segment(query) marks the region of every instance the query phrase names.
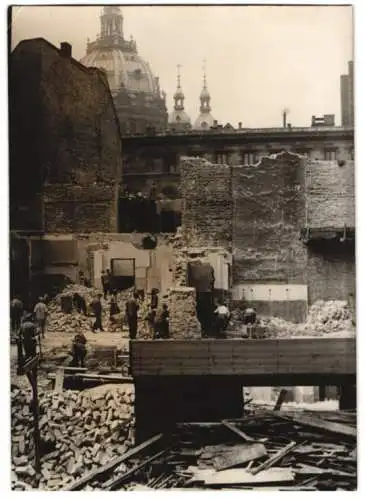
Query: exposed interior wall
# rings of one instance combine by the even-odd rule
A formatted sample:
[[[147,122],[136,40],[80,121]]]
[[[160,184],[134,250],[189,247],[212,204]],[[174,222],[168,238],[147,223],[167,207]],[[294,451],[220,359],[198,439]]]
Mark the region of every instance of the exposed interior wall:
[[[233,249],[234,255],[233,278],[234,283],[256,282],[260,283],[294,283],[305,284],[306,250],[299,238],[300,229],[304,222],[304,194],[303,177],[305,165],[305,160],[295,155],[284,153],[273,157],[265,158],[259,163],[255,165],[233,167],[233,192],[234,204],[233,227]]]
[[[183,201],[182,224],[185,244],[189,246],[223,246],[229,251],[232,237],[232,217],[233,205],[231,184],[232,182],[231,167],[224,165],[214,165],[201,158],[182,158],[181,163],[181,193]]]
[[[355,170],[354,161],[348,160],[338,161],[317,161],[311,160],[306,163],[305,176],[306,204],[306,225],[310,228],[341,228],[346,225],[349,228],[355,228]]]
[[[349,294],[355,294],[356,286],[356,270],[355,247],[354,242],[347,242],[322,241],[308,245],[308,286],[310,303],[320,300],[348,300]]]

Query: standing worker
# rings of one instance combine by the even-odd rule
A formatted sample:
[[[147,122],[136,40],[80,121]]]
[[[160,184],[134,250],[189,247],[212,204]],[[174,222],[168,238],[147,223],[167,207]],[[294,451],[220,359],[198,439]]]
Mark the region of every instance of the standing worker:
[[[112,292],[110,304],[110,318],[112,319],[115,315],[119,314],[120,310],[117,301],[117,293],[114,289]]]
[[[17,333],[18,333],[19,330],[21,325],[21,320],[23,313],[23,304],[21,300],[20,300],[18,296],[15,296],[13,300],[11,302],[10,312],[11,318],[11,331]]]
[[[104,298],[106,301],[109,290],[110,282],[110,280],[109,275],[103,270],[101,273],[101,280],[103,291]]]
[[[35,306],[34,311],[34,312],[37,325],[43,338],[45,337],[45,333],[46,321],[48,313],[48,311],[47,307],[44,302],[44,298],[40,296],[39,301]]]
[[[157,310],[156,314],[155,323],[156,338],[160,338],[165,339],[169,338],[169,312],[168,307],[166,304],[162,304],[161,308]]]
[[[95,316],[95,321],[92,328],[93,332],[95,332],[99,329],[103,332],[104,330],[102,326],[102,307],[101,300],[102,294],[99,293],[95,299],[93,300],[91,304],[91,308]]]
[[[216,319],[216,326],[217,338],[225,338],[225,334],[224,333],[229,323],[230,313],[226,305],[224,305],[222,301],[218,301],[218,303],[217,307],[214,312]]]
[[[33,358],[36,354],[36,350],[37,340],[36,342],[37,334],[37,329],[36,325],[33,320],[32,314],[27,312],[24,316],[24,319],[20,327],[19,334],[19,339],[24,349],[25,359]]]
[[[83,333],[78,333],[80,334],[76,334],[73,340],[72,347],[72,352],[73,358],[71,364],[71,366],[75,366],[75,367],[79,366],[83,367],[85,366],[86,348],[87,339]]]
[[[158,296],[159,290],[155,288],[154,287],[151,291],[151,302],[150,304],[151,308],[156,309],[157,309],[158,305]]]
[[[151,306],[150,309],[147,314],[145,320],[146,320],[148,333],[150,338],[154,338],[155,336],[155,325],[156,309]]]
[[[135,292],[132,297],[127,301],[126,306],[126,318],[128,325],[129,329],[129,333],[130,339],[135,339],[137,335],[138,319],[138,314],[139,306],[137,300],[138,296]]]
[[[255,324],[257,319],[256,310],[253,308],[246,308],[244,311],[243,317],[243,321],[244,325],[253,325]]]

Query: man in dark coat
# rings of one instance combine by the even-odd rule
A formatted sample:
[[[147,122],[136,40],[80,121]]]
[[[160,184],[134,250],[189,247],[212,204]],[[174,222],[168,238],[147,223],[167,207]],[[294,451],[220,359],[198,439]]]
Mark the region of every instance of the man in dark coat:
[[[72,352],[73,358],[71,364],[71,366],[78,366],[85,367],[86,347],[87,340],[83,333],[78,333],[80,334],[76,334],[73,340],[72,347]]]
[[[126,304],[126,319],[128,324],[129,330],[129,335],[131,339],[135,339],[137,335],[138,319],[138,314],[139,306],[137,300],[138,297],[136,293],[134,293],[132,298],[129,299]]]
[[[95,322],[93,325],[92,329],[95,333],[97,331],[96,330],[100,329],[100,331],[104,331],[102,325],[102,307],[101,300],[102,294],[98,294],[98,295],[93,301],[91,305],[91,308],[95,316]]]
[[[20,327],[19,335],[19,339],[24,349],[25,359],[31,358],[36,355],[37,337],[37,327],[33,320],[33,317],[31,313],[26,313],[24,319]]]
[[[155,320],[155,326],[156,338],[161,338],[165,339],[169,338],[169,312],[168,307],[166,304],[162,304],[162,307],[157,310]]]
[[[21,320],[23,313],[23,304],[19,297],[15,296],[13,300],[11,302],[10,315],[11,313],[11,328],[12,332],[18,332],[20,328],[21,324]]]

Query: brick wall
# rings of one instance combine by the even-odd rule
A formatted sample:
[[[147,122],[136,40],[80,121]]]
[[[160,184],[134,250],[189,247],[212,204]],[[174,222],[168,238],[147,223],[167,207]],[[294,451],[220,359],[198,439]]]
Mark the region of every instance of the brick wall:
[[[12,53],[11,66],[11,98],[10,109],[12,118],[11,137],[12,144],[11,169],[13,177],[11,200],[23,200],[25,196],[16,179],[22,179],[29,197],[41,194],[47,202],[44,221],[46,230],[65,230],[106,231],[117,230],[117,187],[121,180],[121,144],[118,121],[110,92],[103,74],[97,70],[85,68],[75,60],[61,55],[57,48],[42,39],[35,39],[21,42]],[[97,183],[96,198],[81,196],[78,200],[70,186],[78,186],[80,194],[91,187]],[[62,202],[53,200],[58,189],[63,192]],[[71,224],[72,216],[78,219]],[[100,200],[99,191],[104,191]]]
[[[353,161],[348,160],[341,166],[335,161],[308,161],[306,169],[306,180],[305,178],[307,197],[307,223],[310,228],[340,228],[345,225],[348,227],[355,227],[355,167]]]
[[[354,294],[356,286],[355,248],[353,242],[343,243],[331,241],[327,242],[321,242],[316,244],[314,243],[308,246],[308,258],[307,262],[308,268],[308,291],[310,303],[320,300],[347,300],[350,293]]]
[[[183,158],[181,162],[181,191],[183,202],[182,224],[185,242],[191,246],[223,246],[229,249],[232,239],[232,212],[233,208],[232,191],[232,168],[225,165],[214,165],[205,160],[196,158]]]
[[[78,232],[103,232],[107,233],[113,231],[117,224],[115,207],[116,201],[112,199],[113,193],[113,186],[104,185],[90,186],[76,186],[68,184],[45,184],[44,207],[44,223],[45,231],[50,233],[61,232],[67,233]]]
[[[233,167],[233,190],[234,204],[233,227],[233,244],[234,254],[233,279],[234,283],[253,282],[269,282],[276,281],[290,283],[305,283],[306,265],[306,249],[299,239],[300,229],[304,221],[304,197],[303,176],[305,160],[295,155],[284,153],[275,157],[265,158],[257,165]]]

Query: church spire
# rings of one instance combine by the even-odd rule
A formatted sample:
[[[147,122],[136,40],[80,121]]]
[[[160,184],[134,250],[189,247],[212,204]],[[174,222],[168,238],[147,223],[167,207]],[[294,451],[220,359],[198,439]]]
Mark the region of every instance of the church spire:
[[[183,111],[184,109],[184,102],[185,96],[182,90],[181,85],[181,79],[180,70],[181,66],[179,63],[177,66],[177,88],[175,93],[173,97],[175,102],[174,103],[174,110],[177,111]]]
[[[202,90],[200,94],[200,112],[203,113],[210,113],[211,111],[210,100],[211,98],[207,87],[206,68],[206,62],[204,59],[203,64],[203,86]]]

